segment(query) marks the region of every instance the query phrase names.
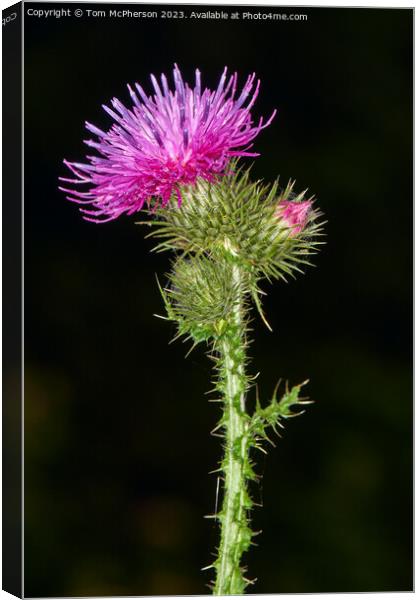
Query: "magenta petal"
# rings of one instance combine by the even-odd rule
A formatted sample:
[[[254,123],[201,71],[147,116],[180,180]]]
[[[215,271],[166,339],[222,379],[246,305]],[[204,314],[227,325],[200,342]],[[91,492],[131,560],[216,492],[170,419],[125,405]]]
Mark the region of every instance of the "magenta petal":
[[[297,202],[282,200],[278,205],[276,213],[278,217],[282,219],[291,230],[290,234],[293,235],[300,233],[305,226],[313,203],[309,200]]]
[[[128,108],[115,98],[111,100],[112,109],[104,105],[104,109],[114,122],[107,133],[86,121],[86,128],[98,138],[85,142],[98,152],[98,156],[86,156],[86,163],[64,161],[76,179],[62,178],[66,183],[87,185],[84,192],[63,188],[73,202],[91,204],[90,211],[83,209],[85,219],[95,222],[109,221],[123,214],[134,214],[155,197],[161,205],[166,205],[173,193],[180,204],[182,198],[178,186],[194,185],[199,178],[214,182],[215,176],[226,174],[226,168],[232,156],[257,156],[257,153],[248,152],[252,142],[262,129],[270,124],[276,112],[264,123],[262,119],[254,123],[250,111],[258,95],[260,83],[252,73],[236,98],[237,74],[228,77],[226,67],[221,75],[216,91],[202,89],[200,72],[196,69],[193,88],[185,83],[179,68],[175,65],[173,71],[173,90],[169,89],[167,78],[162,74],[159,80],[151,74],[154,96],[148,96],[137,82],[134,87],[127,85],[132,106]]]

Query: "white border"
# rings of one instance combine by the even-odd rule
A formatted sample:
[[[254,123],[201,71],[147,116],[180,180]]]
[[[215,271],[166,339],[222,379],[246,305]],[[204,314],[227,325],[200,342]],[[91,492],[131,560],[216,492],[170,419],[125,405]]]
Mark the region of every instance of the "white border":
[[[361,7],[382,8],[413,8],[416,2],[404,2],[400,0],[384,0],[377,2],[370,0],[359,0],[355,2],[341,1],[338,5],[326,0],[319,0],[314,3],[302,3],[296,0],[290,0],[286,2],[262,2],[246,0],[232,0],[228,1],[218,0],[207,2],[200,0],[161,0],[155,4],[183,4],[214,5],[240,5],[284,7],[299,7],[303,8],[322,7],[340,7],[357,8]],[[407,596],[414,593],[407,592],[403,593],[363,593],[363,599],[370,600],[378,600],[382,598],[389,600],[406,600]],[[275,594],[264,596],[246,594],[253,598],[281,598],[281,600],[298,600],[305,597],[309,594],[289,594],[285,595]],[[24,290],[24,266],[23,262],[24,252],[24,213],[22,205],[22,295]],[[119,3],[112,0],[62,0],[56,3],[67,4],[75,2],[92,3],[96,1],[103,3]],[[23,302],[22,304],[22,364],[23,366],[24,340],[24,325]],[[0,0],[0,6],[2,10],[16,3],[12,0]],[[0,600],[10,600],[15,597],[5,591],[0,591]],[[22,175],[23,173],[23,146],[24,142],[23,101],[22,102]],[[355,594],[334,594],[335,600],[347,600],[349,596]],[[125,4],[152,4],[155,2],[138,2],[134,0],[125,0]],[[333,594],[314,594],[318,599],[329,599]],[[415,250],[415,264],[419,265],[419,250],[417,244]],[[24,383],[22,376],[22,425],[24,413],[23,409]],[[174,596],[154,596],[150,599],[158,598],[167,599],[174,598]],[[415,54],[415,65],[419,65],[416,45]],[[415,211],[415,228],[418,224],[418,211]],[[415,373],[419,364],[419,359],[415,356]],[[23,68],[22,69],[22,94],[24,93]],[[415,160],[416,173],[419,165],[416,155]],[[22,549],[23,545],[24,522],[22,523]],[[415,565],[415,574],[419,564],[416,556]],[[417,539],[418,527],[416,523],[415,530],[415,539]],[[177,596],[178,599],[191,598],[191,596]],[[24,18],[22,24],[22,47],[23,45],[23,38]],[[24,441],[22,426],[22,457]],[[112,597],[118,600],[124,600],[126,597]],[[1,549],[0,551],[0,579],[1,577]],[[416,322],[415,329],[415,334],[419,333]],[[22,478],[24,473],[24,465],[22,460]],[[0,279],[0,295],[2,291],[1,277]],[[0,416],[0,440],[1,438],[1,414]],[[23,509],[23,487],[22,489],[22,511]],[[0,210],[0,225],[2,225],[2,219]],[[0,259],[2,259],[2,251],[0,246]],[[2,152],[0,149],[0,165],[1,163]],[[415,10],[415,26],[417,19],[417,15]],[[417,135],[417,123],[414,130]],[[0,93],[3,87],[0,82]],[[414,457],[417,458],[417,447]],[[109,600],[111,597],[107,597],[103,600]],[[417,285],[415,285],[415,293],[417,290]],[[25,0],[28,5],[30,0]],[[0,60],[1,58],[1,46],[0,48]],[[0,475],[1,473],[1,461],[0,463]],[[414,106],[417,107],[417,100]],[[52,598],[51,600],[61,600]]]

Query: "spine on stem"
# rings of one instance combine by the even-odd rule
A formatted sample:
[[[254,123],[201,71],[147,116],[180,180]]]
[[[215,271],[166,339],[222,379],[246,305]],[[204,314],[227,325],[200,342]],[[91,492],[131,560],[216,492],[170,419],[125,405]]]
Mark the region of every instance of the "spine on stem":
[[[214,594],[220,595],[239,594],[243,593],[247,582],[240,563],[242,555],[249,547],[252,535],[249,525],[248,512],[252,504],[247,488],[247,479],[253,474],[249,459],[249,451],[247,435],[249,424],[249,418],[245,408],[245,396],[247,388],[247,379],[245,371],[246,357],[246,338],[243,295],[240,267],[236,265],[232,269],[232,284],[237,294],[237,299],[234,304],[230,324],[217,343],[219,380],[217,387],[223,401],[223,414],[218,426],[224,429],[224,455],[220,470],[223,475],[224,498],[221,512],[217,515],[221,528],[221,535],[217,558],[213,566],[216,571],[216,579],[213,590]]]

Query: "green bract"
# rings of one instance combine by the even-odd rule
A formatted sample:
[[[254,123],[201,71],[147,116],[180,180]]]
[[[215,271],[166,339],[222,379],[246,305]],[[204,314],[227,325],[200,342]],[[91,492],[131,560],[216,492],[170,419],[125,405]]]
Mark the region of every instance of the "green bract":
[[[240,262],[242,266],[259,277],[276,278],[292,275],[294,271],[301,271],[301,265],[310,265],[308,257],[315,252],[320,243],[319,239],[322,223],[318,222],[319,210],[312,210],[305,228],[298,234],[290,235],[290,229],[275,213],[280,200],[302,201],[305,193],[297,195],[293,193],[293,183],[289,182],[285,190],[280,190],[277,182],[271,185],[250,181],[249,170],[233,172],[213,184],[202,180],[195,187],[182,192],[183,201],[180,207],[174,198],[165,209],[158,209],[156,214],[159,218],[151,223],[155,230],[149,236],[161,239],[155,250],[180,250],[187,253],[214,253],[229,245],[231,254]]]
[[[216,261],[204,255],[192,255],[187,258],[180,258],[174,263],[172,271],[169,276],[170,286],[163,291],[169,318],[177,322],[180,334],[187,334],[196,342],[205,341],[223,334],[237,302],[239,290],[237,285],[232,285],[232,265],[225,261]]]
[[[304,228],[300,232],[291,234],[291,230],[277,213],[278,204],[286,199],[297,203],[304,199],[305,191],[298,195],[293,192],[294,182],[289,182],[285,189],[280,189],[277,181],[269,186],[260,181],[252,182],[250,178],[250,169],[234,171],[234,162],[228,174],[213,184],[202,180],[195,187],[182,191],[183,201],[181,205],[174,199],[165,208],[156,210],[158,219],[147,223],[155,228],[148,236],[161,240],[155,247],[156,251],[174,250],[189,258],[187,262],[178,261],[169,277],[169,304],[173,308],[170,317],[178,322],[182,333],[190,332],[195,341],[206,340],[218,331],[228,309],[231,296],[231,273],[223,267],[224,261],[237,264],[246,278],[247,293],[252,296],[265,323],[260,301],[261,291],[259,285],[264,279],[273,280],[280,278],[284,280],[302,272],[302,266],[311,265],[310,258],[321,244],[322,224],[319,219],[321,213],[315,209],[311,210]],[[204,318],[199,317],[198,303]],[[197,295],[191,290],[200,290]],[[205,300],[209,305],[204,309]]]

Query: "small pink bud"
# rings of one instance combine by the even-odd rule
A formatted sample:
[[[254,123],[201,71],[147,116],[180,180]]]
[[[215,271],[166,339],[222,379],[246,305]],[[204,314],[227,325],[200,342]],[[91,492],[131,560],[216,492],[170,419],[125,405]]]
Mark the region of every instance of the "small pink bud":
[[[306,224],[308,216],[312,206],[311,200],[296,202],[286,200],[282,200],[278,205],[276,211],[276,215],[285,222],[287,227],[291,228],[289,235],[295,235],[301,232]]]

